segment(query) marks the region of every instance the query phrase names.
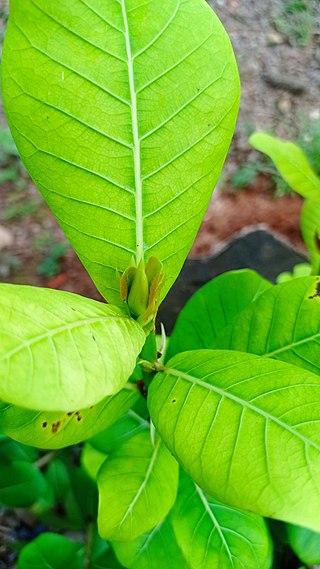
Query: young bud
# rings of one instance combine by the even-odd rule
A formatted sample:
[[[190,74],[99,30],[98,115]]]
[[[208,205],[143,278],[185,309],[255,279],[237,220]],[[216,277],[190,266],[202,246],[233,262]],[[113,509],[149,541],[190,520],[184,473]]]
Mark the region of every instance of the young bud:
[[[144,262],[145,261],[141,260],[136,270],[129,292],[127,300],[128,306],[132,315],[138,317],[142,315],[146,310],[148,305],[149,293],[149,288],[148,279],[146,275]]]

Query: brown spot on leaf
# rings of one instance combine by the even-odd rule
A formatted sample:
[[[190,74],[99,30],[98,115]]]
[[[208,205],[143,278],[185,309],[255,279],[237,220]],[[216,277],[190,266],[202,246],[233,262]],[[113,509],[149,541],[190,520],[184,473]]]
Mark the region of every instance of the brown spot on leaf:
[[[45,428],[46,428],[48,423],[46,421],[42,423],[42,427]]]
[[[175,403],[176,401],[176,399],[172,400],[172,403]]]
[[[77,416],[77,420],[78,422],[82,420],[82,416],[79,414]]]
[[[58,421],[57,422],[52,424],[51,430],[53,434],[57,433],[58,429],[59,430],[61,423],[62,422]]]
[[[73,414],[73,412],[69,412],[68,411],[67,416],[71,417]]]
[[[319,297],[320,297],[320,281],[319,281],[316,286],[316,291],[314,295],[310,296],[309,295],[309,299],[313,299]]]

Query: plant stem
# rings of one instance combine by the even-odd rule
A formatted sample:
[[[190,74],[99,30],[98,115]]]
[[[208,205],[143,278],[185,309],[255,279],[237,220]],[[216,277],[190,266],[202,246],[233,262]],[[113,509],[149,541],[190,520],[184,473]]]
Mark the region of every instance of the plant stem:
[[[34,464],[37,468],[41,469],[42,468],[52,461],[57,455],[57,453],[56,451],[52,451],[40,457]]]
[[[88,525],[87,536],[87,540],[85,550],[85,555],[83,568],[86,569],[90,569],[91,565],[91,560],[93,547],[94,539],[94,525],[95,524],[91,523]]]
[[[148,335],[144,346],[140,355],[140,356],[142,360],[146,360],[152,363],[156,361],[157,361],[157,355],[156,336],[154,331]]]

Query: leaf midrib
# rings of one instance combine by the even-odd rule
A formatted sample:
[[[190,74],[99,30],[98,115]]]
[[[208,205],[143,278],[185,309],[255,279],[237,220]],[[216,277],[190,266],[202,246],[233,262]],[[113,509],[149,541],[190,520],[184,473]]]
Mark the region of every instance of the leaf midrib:
[[[230,550],[227,542],[219,523],[211,509],[203,492],[197,484],[195,484],[195,489],[204,507],[212,522],[220,537],[222,543],[226,551],[230,561],[232,568],[234,569],[234,565],[233,556]]]
[[[279,419],[235,395],[231,394],[231,393],[204,381],[191,375],[176,369],[166,368],[165,373],[185,380],[193,384],[216,393],[225,398],[230,399],[244,408],[247,408],[256,413],[262,416],[267,420],[271,420],[285,430],[289,431],[293,435],[298,438],[301,439],[306,446],[310,445],[320,451],[320,445],[317,445],[315,442],[308,439],[291,427]]]
[[[144,478],[142,483],[138,489],[135,495],[126,512],[119,523],[119,529],[123,525],[128,516],[132,511],[135,505],[139,499],[142,493],[145,489],[149,481],[155,463],[158,456],[161,444],[161,439],[159,438],[155,446],[152,454],[150,458],[150,463],[147,470]]]
[[[125,0],[121,0],[121,4],[125,31],[125,37],[128,66],[128,74],[131,105],[131,113],[133,140],[133,155],[134,167],[135,189],[136,228],[136,248],[135,253],[137,266],[144,257],[144,238],[143,217],[142,194],[141,158],[141,143],[139,135],[139,129],[137,103],[137,95],[135,85],[133,62],[133,56],[131,47],[129,26],[126,8]]]
[[[280,353],[290,350],[295,347],[312,341],[318,338],[320,339],[320,332],[301,340],[295,341],[291,343],[276,349],[271,352],[267,352],[263,354],[261,354],[265,357],[269,357],[271,358]]]

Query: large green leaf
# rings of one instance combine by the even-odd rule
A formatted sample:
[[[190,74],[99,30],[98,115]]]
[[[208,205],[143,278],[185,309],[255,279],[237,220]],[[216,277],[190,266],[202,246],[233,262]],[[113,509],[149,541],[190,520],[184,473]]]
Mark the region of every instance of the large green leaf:
[[[17,569],[60,569],[68,567],[70,569],[83,569],[83,548],[81,543],[71,541],[63,536],[51,533],[44,533],[23,548],[19,556]]]
[[[194,481],[210,495],[224,503],[270,517],[305,526],[320,531],[320,381],[318,375],[283,362],[243,353],[217,350],[198,350],[177,355],[168,362],[166,370],[156,375],[149,389],[149,408],[152,420],[167,446]]]
[[[232,323],[222,331],[212,344],[213,348],[238,350],[282,360],[307,369],[315,373],[320,373],[320,298],[317,294],[318,278],[312,277],[307,277],[292,280],[274,287],[266,291],[251,305],[236,317]]]
[[[300,526],[296,526],[291,524],[287,524],[287,532],[290,545],[295,553],[299,558],[302,561],[308,565],[318,565],[320,562],[320,533],[314,532]]]
[[[3,55],[3,98],[9,124],[23,161],[102,294],[113,304],[121,303],[116,270],[125,271],[133,256],[138,260],[156,255],[163,263],[167,277],[163,295],[168,290],[177,276],[192,243],[223,165],[234,128],[239,104],[239,81],[233,53],[228,37],[217,17],[203,0],[167,0],[161,4],[156,0],[149,0],[138,3],[134,0],[75,0],[67,5],[64,0],[46,3],[45,9],[41,0],[12,0],[10,20]]]
[[[54,290],[23,286],[0,284],[0,311],[1,315],[0,330],[0,399],[24,408],[51,411],[60,410],[70,412],[89,407],[97,403],[107,396],[120,390],[127,381],[135,366],[137,356],[141,350],[145,341],[145,335],[141,327],[132,319],[125,315],[121,309],[72,294]]]
[[[0,403],[0,430],[12,438],[22,443],[46,449],[58,449],[80,442],[91,437],[110,426],[137,401],[140,395],[134,385],[128,383],[119,393],[105,398],[94,406],[74,412],[37,411],[29,410],[10,404]]]
[[[167,360],[180,352],[194,349],[211,348],[217,336],[237,315],[260,295],[263,291],[273,285],[252,270],[241,270],[228,272],[214,279],[198,290],[186,304],[179,316],[171,336],[166,358]]]
[[[178,485],[178,464],[159,437],[157,437],[154,444],[151,440],[150,432],[141,432],[122,445],[110,455],[99,471],[98,478],[98,485],[100,498],[98,522],[100,535],[105,539],[111,541],[130,541],[150,530],[165,518],[175,502]]]
[[[319,275],[320,271],[320,191],[318,199],[306,200],[301,213],[301,229],[304,241],[308,249],[311,261],[312,269],[313,274]]]
[[[191,569],[211,569],[216,567],[226,569],[270,569],[272,562],[272,555],[270,555],[271,541],[266,524],[262,518],[254,514],[238,510],[225,505],[207,496],[187,475],[181,472],[178,498],[170,517],[177,541]]]
[[[175,569],[189,569],[189,566],[183,556],[177,542],[170,522],[166,519],[155,527],[149,532],[129,542],[117,542],[113,543],[113,547],[118,558],[123,565],[128,569],[162,569],[166,568]]]
[[[320,180],[310,166],[304,153],[300,147],[290,142],[285,142],[265,133],[254,133],[248,140],[253,147],[267,155],[272,159],[284,180],[299,194],[303,197],[308,198],[319,198],[320,194]]]

